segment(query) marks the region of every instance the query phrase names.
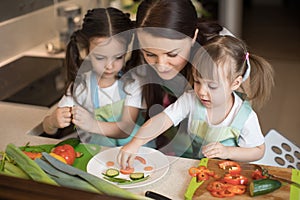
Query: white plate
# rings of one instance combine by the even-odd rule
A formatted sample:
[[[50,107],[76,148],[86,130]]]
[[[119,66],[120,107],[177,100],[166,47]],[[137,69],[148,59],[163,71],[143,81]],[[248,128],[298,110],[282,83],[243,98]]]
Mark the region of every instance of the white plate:
[[[144,181],[140,182],[123,185],[118,185],[119,187],[124,188],[134,188],[143,186],[154,183],[163,177],[167,172],[169,168],[169,162],[166,156],[161,152],[151,148],[145,147],[141,147],[137,155],[142,157],[146,160],[146,164],[143,164],[139,161],[135,159],[134,164],[135,172],[144,172],[145,176],[150,175],[148,179]],[[105,150],[97,154],[88,162],[87,167],[87,172],[96,176],[104,180],[103,173],[109,168],[121,169],[117,161],[117,156],[120,150],[120,147],[116,147],[109,149]],[[154,170],[150,171],[144,171],[145,166],[152,166]],[[105,164],[109,161],[114,161],[114,166],[109,167]],[[129,175],[125,175],[121,174],[116,177],[129,179]],[[117,185],[117,183],[109,182],[112,183]]]

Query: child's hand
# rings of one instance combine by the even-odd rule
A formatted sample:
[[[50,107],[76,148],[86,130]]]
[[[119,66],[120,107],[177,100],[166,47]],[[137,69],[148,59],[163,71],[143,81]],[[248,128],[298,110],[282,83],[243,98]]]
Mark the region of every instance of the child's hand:
[[[117,157],[118,162],[122,169],[126,169],[127,167],[132,168],[133,168],[133,163],[136,156],[137,151],[138,152],[139,147],[140,146],[129,143],[128,144],[124,146],[121,148],[119,153]]]
[[[209,158],[213,158],[228,159],[229,157],[229,148],[228,148],[222,144],[218,142],[214,142],[212,143],[208,143],[210,144],[206,145],[202,148],[202,152],[205,157]]]
[[[71,108],[69,107],[59,107],[52,113],[51,117],[51,121],[54,127],[57,128],[63,128],[69,126],[71,123]]]
[[[74,106],[72,109],[72,113],[73,117],[72,121],[75,125],[84,130],[90,132],[95,132],[95,131],[97,128],[97,122],[93,117],[93,116],[90,112],[79,106]]]

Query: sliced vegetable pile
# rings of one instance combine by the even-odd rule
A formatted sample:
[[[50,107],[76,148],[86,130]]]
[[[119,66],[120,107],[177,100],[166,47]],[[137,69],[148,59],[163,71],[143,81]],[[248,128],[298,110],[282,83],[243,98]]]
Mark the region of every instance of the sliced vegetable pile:
[[[237,162],[226,160],[218,162],[218,167],[223,170],[222,175],[217,175],[214,171],[210,170],[206,167],[202,166],[196,167],[192,167],[188,170],[191,177],[197,177],[197,182],[204,181],[208,181],[212,176],[213,180],[208,183],[206,188],[212,196],[220,198],[231,197],[237,195],[245,194],[247,190],[248,185],[250,196],[254,196],[266,194],[271,192],[281,187],[281,182],[273,179],[269,179],[262,171],[257,169],[251,173],[251,177],[252,181],[249,182],[248,178],[241,174],[242,170],[241,166]]]
[[[117,177],[120,173],[120,171],[116,169],[112,168],[108,168],[105,173],[101,173],[105,176],[103,178],[107,180],[119,184],[117,185],[122,185],[127,184],[141,182],[147,180],[149,177],[149,175],[145,176],[146,175],[142,172],[133,172],[129,174],[129,179],[125,178],[121,178]]]
[[[122,185],[136,183],[144,181],[148,179],[149,179],[150,175],[145,175],[145,173],[143,171],[137,172],[136,173],[134,168],[130,168],[128,167],[124,169],[117,169],[112,167],[116,164],[112,161],[107,161],[106,164],[107,168],[108,167],[105,172],[102,173],[104,179],[114,183],[118,185]],[[136,155],[135,160],[139,161],[142,165],[146,165],[147,163],[145,159],[139,156],[137,156]],[[152,171],[154,167],[150,166],[145,166],[144,169],[144,171]],[[122,178],[118,176],[122,174]]]

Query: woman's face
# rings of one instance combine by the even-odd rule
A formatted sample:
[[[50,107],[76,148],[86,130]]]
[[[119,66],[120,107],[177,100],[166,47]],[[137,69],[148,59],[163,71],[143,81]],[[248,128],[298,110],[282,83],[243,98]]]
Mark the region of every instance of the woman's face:
[[[94,71],[99,75],[101,79],[115,79],[118,73],[122,68],[124,64],[125,60],[126,48],[125,44],[119,40],[115,38],[98,37],[90,40],[90,57]]]
[[[171,39],[159,37],[154,36],[149,33],[142,31],[144,32],[138,32],[137,34],[142,54],[147,63],[153,67],[161,78],[165,80],[169,80],[175,77],[186,65],[189,60],[191,48],[193,43],[192,39],[188,37],[181,39]]]

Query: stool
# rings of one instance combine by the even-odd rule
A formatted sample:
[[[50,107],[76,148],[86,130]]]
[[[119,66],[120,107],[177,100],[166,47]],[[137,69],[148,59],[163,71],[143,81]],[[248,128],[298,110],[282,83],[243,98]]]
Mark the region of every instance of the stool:
[[[300,149],[294,144],[275,130],[271,129],[267,134],[265,137],[265,144],[266,148],[265,153],[263,158],[257,161],[251,163],[257,164],[268,165],[279,167],[289,168],[300,169]]]

